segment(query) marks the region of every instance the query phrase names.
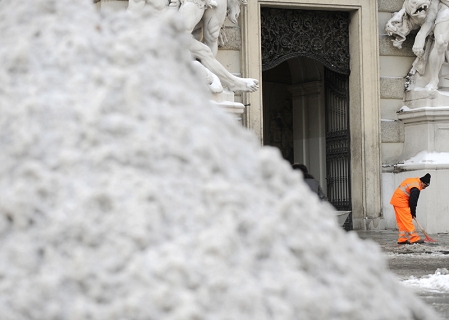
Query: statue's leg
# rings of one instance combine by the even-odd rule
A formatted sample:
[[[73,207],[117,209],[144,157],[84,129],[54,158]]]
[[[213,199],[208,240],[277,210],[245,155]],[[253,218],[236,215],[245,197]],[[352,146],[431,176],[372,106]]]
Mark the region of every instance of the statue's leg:
[[[238,91],[253,92],[257,90],[259,85],[259,81],[255,79],[245,78],[240,78],[233,75],[228,71],[226,69],[221,63],[216,60],[209,47],[202,43],[196,40],[192,37],[190,42],[189,49],[193,56],[198,59],[201,63],[217,76],[225,86],[227,86],[230,90],[235,92]]]
[[[437,90],[439,81],[439,75],[442,65],[444,61],[448,45],[449,37],[449,21],[445,21],[440,23],[436,24],[434,31],[434,35],[435,39],[434,46],[429,56],[428,63],[428,70],[430,77],[430,82],[426,85],[426,89],[431,90]]]
[[[211,50],[214,56],[216,56],[218,51],[218,40],[220,36],[221,29],[224,24],[226,17],[226,13],[227,11],[226,6],[221,6],[222,4],[221,2],[218,7],[211,9],[207,9],[204,14],[203,19],[204,30],[203,35],[203,41]]]
[[[189,33],[193,32],[197,24],[199,23],[203,16],[205,10],[200,8],[197,4],[193,3],[194,2],[185,1],[181,6],[179,9],[179,13],[182,17],[182,19],[184,22],[186,29]]]
[[[197,61],[193,61],[193,65],[199,74],[203,76],[209,86],[209,90],[213,93],[219,93],[223,92],[223,88],[220,81],[216,75],[212,73],[212,72],[199,62]]]
[[[216,9],[209,9],[205,11],[203,19],[204,26],[203,35],[203,41],[211,50],[215,58],[218,51],[218,40],[220,33],[221,26],[215,15]]]
[[[189,49],[194,58],[198,59],[202,64],[218,77],[223,84],[233,91],[248,91],[252,92],[258,90],[258,80],[241,78],[234,76],[222,65],[215,58],[210,48],[203,43],[195,39],[192,34]],[[192,2],[186,1],[180,7],[179,12],[184,20],[187,31],[191,33],[203,17],[205,10],[200,8],[200,7]]]

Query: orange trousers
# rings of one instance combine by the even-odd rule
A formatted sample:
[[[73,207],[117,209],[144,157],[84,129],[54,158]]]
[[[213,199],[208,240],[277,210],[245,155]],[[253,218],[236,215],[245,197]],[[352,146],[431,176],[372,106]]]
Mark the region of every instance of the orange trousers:
[[[394,207],[396,216],[396,220],[398,227],[399,231],[398,242],[405,242],[408,240],[411,244],[421,239],[416,231],[413,223],[412,218],[411,212],[409,207]]]

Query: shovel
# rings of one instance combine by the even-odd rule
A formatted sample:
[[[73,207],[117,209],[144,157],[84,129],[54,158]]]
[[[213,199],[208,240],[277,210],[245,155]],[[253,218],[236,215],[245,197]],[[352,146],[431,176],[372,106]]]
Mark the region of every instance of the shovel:
[[[429,236],[424,229],[420,224],[416,218],[413,218],[425,236],[425,241],[428,242],[437,242],[437,241],[429,237]]]

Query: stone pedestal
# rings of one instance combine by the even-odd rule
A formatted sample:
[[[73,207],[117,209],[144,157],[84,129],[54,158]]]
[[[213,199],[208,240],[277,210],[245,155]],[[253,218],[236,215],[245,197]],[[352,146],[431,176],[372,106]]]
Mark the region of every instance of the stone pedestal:
[[[428,91],[424,89],[418,88],[411,91],[406,91],[404,95],[404,105],[410,109],[416,109],[429,107],[438,108],[444,107],[449,108],[449,91],[437,90],[439,91]]]
[[[447,182],[449,178],[449,92],[433,91],[416,90],[407,92],[404,97],[404,106],[398,113],[398,119],[403,122],[405,137],[403,151],[399,162],[396,166],[394,182],[397,187],[406,177],[420,177],[429,172],[432,176],[430,187],[421,193],[417,210],[418,220],[429,233],[449,232],[449,198],[447,194]]]
[[[233,100],[235,99],[234,92],[228,91],[229,90],[224,90],[224,91],[220,93],[216,93],[212,95],[212,102],[216,105],[224,109],[235,117],[235,119],[242,123],[242,118],[243,112],[244,114],[245,107],[242,103],[236,102]]]
[[[410,91],[405,94],[404,102],[405,106],[398,113],[398,119],[403,122],[405,137],[403,151],[400,160],[406,160],[415,156],[421,151],[444,153],[449,153],[449,93],[436,91],[432,92],[426,91]]]
[[[411,77],[410,81],[410,85],[409,87],[411,90],[422,89],[430,82],[430,75],[425,73],[424,75],[419,75],[421,74],[417,73],[415,75]],[[440,70],[439,75],[439,90],[445,91],[449,91],[449,64],[445,62],[444,62]]]

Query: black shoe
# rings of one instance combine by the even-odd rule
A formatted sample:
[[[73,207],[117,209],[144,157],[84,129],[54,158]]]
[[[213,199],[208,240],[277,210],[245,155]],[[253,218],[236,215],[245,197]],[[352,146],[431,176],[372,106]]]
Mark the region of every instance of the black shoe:
[[[414,242],[409,243],[411,244],[422,244],[425,242],[421,239]]]
[[[410,244],[410,242],[408,241],[404,241],[406,242],[399,242],[396,244],[401,245]]]

